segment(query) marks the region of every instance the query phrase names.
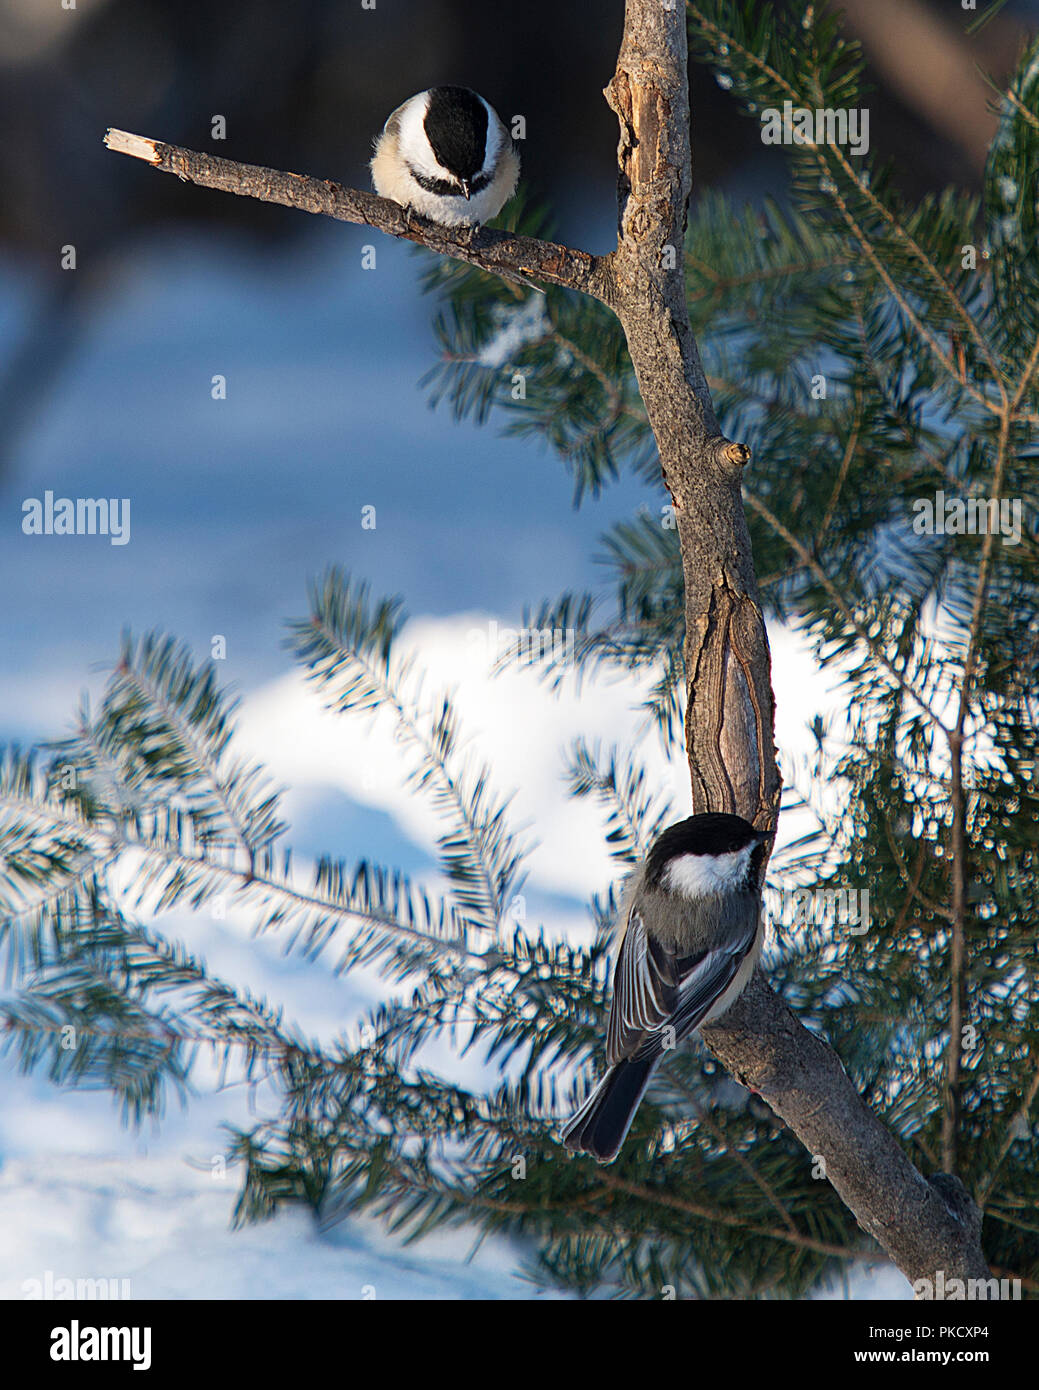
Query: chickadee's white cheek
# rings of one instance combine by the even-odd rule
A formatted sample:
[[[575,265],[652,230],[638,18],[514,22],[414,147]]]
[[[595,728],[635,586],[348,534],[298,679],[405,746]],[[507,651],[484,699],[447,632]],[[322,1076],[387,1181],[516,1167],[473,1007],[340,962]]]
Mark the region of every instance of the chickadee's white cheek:
[[[745,879],[751,850],[747,848],[722,855],[683,855],[671,861],[664,877],[665,886],[673,892],[690,899],[698,898],[731,890]]]

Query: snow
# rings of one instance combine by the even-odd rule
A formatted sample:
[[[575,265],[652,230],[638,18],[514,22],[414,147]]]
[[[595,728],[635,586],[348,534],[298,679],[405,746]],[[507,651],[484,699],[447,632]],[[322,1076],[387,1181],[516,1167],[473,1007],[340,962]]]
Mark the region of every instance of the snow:
[[[507,1299],[532,1296],[534,1288],[516,1275],[517,1252],[504,1240],[488,1239],[469,1260],[475,1242],[473,1232],[444,1232],[408,1249],[364,1215],[324,1232],[304,1210],[284,1213],[272,1221],[233,1230],[230,1224],[235,1195],[233,1176],[218,1180],[174,1157],[130,1160],[58,1156],[16,1160],[0,1169],[0,1228],[5,1232],[0,1261],[0,1299],[23,1299],[46,1290],[71,1290],[77,1280],[108,1280],[107,1289],[132,1299]]]

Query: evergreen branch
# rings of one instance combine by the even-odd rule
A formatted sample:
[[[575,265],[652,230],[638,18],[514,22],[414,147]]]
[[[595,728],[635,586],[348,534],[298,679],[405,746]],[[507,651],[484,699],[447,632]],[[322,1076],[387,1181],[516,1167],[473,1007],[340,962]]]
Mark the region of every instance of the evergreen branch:
[[[836,480],[816,535],[816,548],[821,546],[832,521],[858,444],[862,420],[862,397],[860,391],[855,392],[855,416],[846,442]]]
[[[622,332],[613,314],[602,306],[549,291],[542,300],[508,304],[497,286],[490,294],[480,282],[485,278],[467,269],[439,263],[427,279],[427,288],[447,290],[448,309],[437,314],[433,327],[441,347],[440,361],[422,381],[433,384],[432,403],[448,398],[456,419],[471,417],[484,424],[493,408],[504,412],[506,435],[540,435],[573,472],[578,503],[586,490],[597,494],[625,461],[637,469],[651,467],[650,431],[638,397]],[[536,377],[537,392],[515,394],[513,373]],[[509,216],[535,229],[540,222],[520,209]]]
[[[459,1207],[459,1215],[464,1217],[470,1208],[489,1210],[511,1217],[523,1212],[536,1219],[553,1210],[561,1213],[584,1209],[594,1213],[602,1202],[595,1186],[639,1200],[651,1208],[657,1206],[734,1230],[746,1236],[757,1236],[833,1258],[850,1261],[863,1258],[860,1250],[816,1239],[795,1229],[768,1227],[715,1207],[676,1197],[662,1190],[619,1178],[602,1167],[596,1167],[591,1174],[594,1189],[584,1194],[569,1193],[555,1200],[540,1195],[534,1200],[495,1198],[472,1187],[449,1183],[426,1174],[419,1178],[405,1166],[387,1161],[386,1170],[396,1181],[401,1193],[409,1191],[427,1200],[431,1195],[446,1196]]]
[[[1003,1136],[997,1147],[996,1156],[989,1170],[981,1179],[975,1189],[975,1199],[980,1211],[985,1211],[1000,1170],[1018,1133],[1019,1126],[1030,1130],[1030,1112],[1039,1090],[1039,1067],[1037,1067],[1017,1109],[1005,1126]]]
[[[918,899],[921,880],[926,861],[926,848],[922,844],[919,849],[911,877],[906,878],[907,893],[893,925],[893,933],[900,934],[904,929],[913,903]],[[888,825],[888,832],[893,851],[899,859],[901,872],[905,878],[904,860],[897,851],[897,845]]]
[[[744,499],[796,553],[804,565],[809,568],[826,590],[846,622],[865,645],[873,658],[894,681],[898,687],[926,713],[937,728],[946,728],[924,696],[918,693],[906,675],[890,662],[851,610],[837,587],[805,545],[792,533],[758,497],[744,487]]]
[[[949,1174],[958,1174],[958,1150],[961,1120],[963,1025],[967,1007],[966,942],[966,925],[968,890],[967,834],[962,753],[962,730],[958,727],[949,733],[951,761],[950,777],[952,820],[951,900],[952,904],[949,950],[949,1031],[943,1092],[943,1113],[941,1138],[942,1170]]]
[[[714,268],[688,250],[686,256],[686,264],[692,266],[710,283],[706,286],[691,290],[688,297],[691,303],[704,299],[719,299],[730,290],[787,278],[797,274],[805,274],[831,270],[838,266],[849,264],[849,260],[838,258],[788,262],[783,264],[756,268],[743,274],[726,276],[719,273]]]
[[[181,1004],[177,1021],[154,1017],[149,1028],[133,1028],[120,1018],[118,1028],[120,1041],[154,1041],[156,1024],[171,1046],[179,1042],[210,1046],[227,1054],[232,1047],[246,1048],[245,1068],[249,1075],[256,1060],[274,1053],[284,1056],[307,1050],[301,1039],[283,1031],[281,1011],[211,975],[205,966],[180,945],[174,945],[140,925],[130,924],[118,913],[105,906],[95,908],[94,920],[82,931],[82,939],[70,941],[57,962],[27,988],[22,1000],[61,996],[65,993],[65,977],[74,978],[79,961],[111,960],[125,977],[124,988],[132,987],[137,998],[150,992],[189,991],[189,998]],[[26,1024],[14,1005],[0,1006],[4,1029],[12,1033]],[[111,1038],[111,1027],[95,1028],[77,1022],[77,1037]],[[59,1033],[65,1026],[65,1019],[33,1021],[32,1028]],[[196,1027],[182,1026],[181,1019],[195,1019]]]
[[[727,1154],[741,1169],[752,1183],[758,1187],[768,1202],[778,1214],[789,1232],[798,1236],[796,1221],[773,1187],[748,1159],[737,1145],[730,1145],[723,1129],[715,1121],[707,1108],[699,1104],[691,1089],[679,1082],[698,1124],[710,1130]]]
[[[917,869],[910,873],[903,855],[899,847],[888,818],[884,816],[883,823],[891,853],[901,877],[910,890],[907,902],[917,901],[929,912],[952,922],[953,913],[951,909],[926,896],[919,891],[919,881],[922,874],[925,847],[921,846],[918,858]]]
[[[967,649],[960,686],[960,697],[954,728],[946,731],[949,745],[952,817],[952,917],[949,960],[950,982],[949,1035],[947,1051],[942,1139],[943,1170],[948,1174],[957,1172],[957,1148],[960,1130],[962,1025],[967,1005],[967,973],[966,922],[968,913],[969,869],[967,850],[967,812],[964,788],[963,745],[967,715],[973,699],[982,618],[990,579],[996,535],[990,528],[984,538],[972,608]],[[1008,402],[1001,420],[991,495],[998,501],[1002,497],[1012,408]]]
[[[933,260],[924,250],[916,239],[856,171],[839,144],[827,140],[823,146],[837,161],[842,171],[868,205],[881,219],[895,238],[906,247],[926,275],[939,290],[946,303],[960,320],[988,365],[1004,408],[1007,402],[1006,382],[991,345],[968,310]],[[959,384],[964,384],[961,373],[953,371]],[[823,168],[828,170],[825,159],[817,155]],[[993,405],[984,397],[990,409]]]
[[[993,84],[995,90],[1004,98],[1009,101],[1015,110],[1039,133],[1039,117],[1026,107],[1012,88],[1002,89],[997,87]]]
[[[123,1118],[139,1124],[144,1116],[162,1113],[165,1080],[173,1083],[183,1097],[187,1093],[188,1069],[177,1034],[140,1007],[137,1001],[120,997],[105,978],[85,970],[69,971],[51,983],[55,998],[42,997],[42,991],[30,992],[0,1005],[0,1038],[5,1048],[18,1050],[21,1069],[26,1073],[36,1068],[47,1055],[52,1082],[111,1089],[121,1100]],[[97,1012],[105,1012],[111,1021],[107,1028],[91,1028],[82,1021]],[[61,1045],[51,1045],[60,1032]]]
[[[992,400],[969,380],[964,364],[958,365],[942,347],[937,338],[927,327],[911,305],[876,252],[870,239],[853,214],[835,185],[830,194],[849,230],[857,241],[863,253],[918,336],[928,347],[935,358],[958,386],[980,405],[995,415],[999,415],[1003,407]],[[1005,404],[1005,387],[1001,374],[996,380]],[[829,168],[823,156],[817,156],[819,166],[825,173]]]
[[[1039,1222],[1029,1221],[1014,1213],[1012,1214],[994,1205],[990,1205],[986,1213],[990,1217],[1015,1229],[1033,1234],[1039,1235]],[[1022,1285],[1027,1286],[1024,1280]]]
[[[1014,417],[1018,412],[1039,366],[1039,336],[1037,336],[1022,374],[1015,393],[1006,413],[1010,417]]]
[[[444,866],[456,886],[462,908],[472,913],[475,924],[496,929],[522,855],[505,821],[507,803],[487,802],[491,772],[483,765],[470,775],[454,770],[458,739],[449,699],[445,694],[435,714],[420,703],[421,690],[407,691],[410,663],[394,661],[393,645],[401,618],[395,609],[393,622],[383,633],[385,602],[372,620],[367,610],[367,589],[354,590],[349,579],[334,570],[327,575],[322,587],[312,589],[312,620],[293,624],[294,649],[313,681],[330,693],[328,704],[337,709],[389,707],[405,737],[420,753],[424,768],[411,778],[420,789],[432,787],[435,801],[455,819],[455,833],[440,838]]]
[[[617,749],[611,747],[607,765],[603,768],[601,750],[597,745],[592,749],[582,737],[572,743],[567,771],[570,793],[577,798],[594,795],[607,810],[610,829],[607,835],[613,857],[631,866],[639,861],[667,822],[670,814],[668,807],[654,812],[651,795],[647,789],[644,770],[636,767],[634,759],[629,755],[619,773]]]
[[[863,355],[875,383],[885,401],[891,408],[907,448],[923,456],[939,476],[954,489],[959,482],[949,472],[948,461],[940,459],[924,445],[919,436],[920,432],[906,418],[900,402],[892,399],[892,394],[882,372],[880,364],[870,347],[868,329],[864,318],[861,298],[856,296],[854,306],[856,326]]]
[[[374,945],[374,954],[391,954],[393,942],[413,944],[421,954],[423,970],[436,974],[438,956],[445,953],[478,966],[482,958],[467,943],[465,922],[454,913],[443,913],[436,932],[429,903],[423,900],[425,924],[419,927],[406,880],[395,878],[391,898],[405,914],[386,908],[385,874],[373,874],[362,865],[351,888],[332,864],[319,863],[314,889],[305,892],[286,876],[274,874],[274,855],[268,847],[251,868],[221,861],[209,848],[190,844],[190,827],[170,813],[164,829],[157,820],[86,826],[93,836],[89,864],[80,866],[80,877],[94,876],[127,851],[139,851],[143,856],[139,871],[141,883],[157,882],[162,886],[162,906],[172,906],[189,892],[196,908],[223,889],[244,895],[246,904],[255,899],[262,910],[258,928],[263,931],[296,922],[296,941],[303,932],[306,950],[314,956],[340,927],[363,922],[386,934]],[[41,828],[50,828],[49,806],[7,795],[5,805],[35,818]],[[12,923],[25,908],[12,901],[5,904],[5,920]],[[359,953],[372,958],[372,946],[349,950],[339,968]],[[68,827],[69,817],[57,807],[53,824]],[[66,880],[62,894],[76,885]],[[67,866],[57,859],[54,864],[67,872]]]
[[[460,960],[479,962],[480,956],[466,945],[464,923],[445,913],[445,922],[452,935],[434,935],[389,911],[381,910],[364,889],[355,898],[340,879],[341,894],[320,891],[321,881],[327,881],[332,866],[323,860],[318,869],[318,882],[313,890],[305,891],[265,871],[248,872],[232,866],[217,864],[202,855],[190,855],[175,847],[164,848],[152,840],[126,840],[126,844],[170,864],[200,867],[249,897],[265,891],[281,899],[280,907],[265,904],[258,930],[269,930],[299,918],[293,945],[306,927],[305,952],[313,959],[339,927],[362,922],[388,933],[375,954],[391,954],[393,941],[413,944],[422,951],[424,969],[433,972],[438,954],[454,956]],[[341,973],[354,954],[349,949],[337,968]],[[367,867],[362,865],[359,874],[363,881]],[[365,958],[370,960],[372,952],[366,951]]]
[[[571,1211],[601,1212],[601,1188],[640,1200],[650,1210],[658,1206],[717,1225],[837,1259],[861,1258],[861,1251],[818,1239],[801,1231],[768,1227],[709,1204],[675,1197],[663,1190],[619,1178],[600,1166],[557,1159],[551,1166],[557,1176],[552,1193],[540,1189],[528,1200],[523,1186],[509,1182],[502,1198],[500,1177],[510,1149],[508,1092],[489,1101],[476,1099],[447,1086],[429,1084],[423,1093],[383,1066],[368,1074],[367,1104],[376,1103],[371,1120],[351,1112],[350,1127],[338,1126],[333,1139],[337,1189],[322,1193],[322,1204],[347,1210],[367,1204],[389,1218],[392,1230],[410,1227],[410,1240],[450,1217],[460,1221],[469,1218],[474,1210],[498,1214],[510,1226],[523,1216],[537,1231]],[[438,1115],[442,1106],[461,1106],[465,1113],[464,1129],[471,1156],[482,1156],[483,1177],[465,1178],[463,1165],[433,1165],[426,1155],[427,1139],[439,1133]],[[424,1144],[421,1156],[409,1157],[400,1149],[401,1139],[384,1141],[377,1158],[377,1176],[371,1173],[362,1189],[358,1182],[370,1160],[368,1132],[401,1134],[402,1127],[394,1113],[403,1107],[410,1115],[408,1129],[419,1134]],[[591,1187],[558,1191],[569,1175]],[[529,1134],[519,1148],[528,1152],[546,1136]],[[425,1114],[411,1108],[412,1099]]]
[[[178,651],[172,641],[159,641],[153,636],[146,637],[137,648],[128,634],[103,707],[102,724],[110,728],[128,721],[149,721],[156,716],[157,734],[167,730],[189,760],[189,770],[177,769],[181,780],[195,789],[199,781],[211,787],[228,826],[253,867],[260,849],[282,830],[272,819],[273,798],[263,805],[250,807],[244,799],[244,780],[250,775],[234,765],[226,769],[221,765],[232,733],[227,721],[235,706],[221,706],[211,672],[195,673],[185,651]],[[174,761],[167,749],[161,754],[164,764]]]
[[[746,401],[752,401],[761,406],[766,415],[781,408],[800,422],[807,424],[815,423],[808,409],[794,406],[788,401],[781,400],[778,391],[766,391],[764,387],[752,381],[724,375],[712,370],[708,376],[708,383],[712,392],[720,395],[727,392]]]
[[[862,1258],[862,1251],[824,1241],[785,1228],[769,1228],[748,1222],[738,1215],[673,1195],[659,1188],[649,1187],[623,1179],[601,1167],[596,1170],[595,1177],[607,1189],[645,1202],[650,1205],[657,1205],[716,1224],[739,1230],[745,1234],[764,1237],[838,1259],[853,1260]]]
[[[873,243],[842,197],[832,177],[832,169],[824,151],[834,155],[855,189],[910,251],[960,319],[988,362],[1005,406],[1006,400],[1005,384],[991,348],[975,321],[940,271],[902,224],[878,198],[852,167],[840,147],[831,139],[811,143],[811,153],[823,175],[830,181],[829,194],[863,253],[917,333],[950,375],[981,405],[997,415],[1001,408],[968,380],[965,372],[959,372],[951,358],[912,308],[874,248]],[[687,0],[687,10],[705,34],[709,36],[716,51],[738,55],[748,67],[766,78],[794,104],[811,106],[816,104],[762,57],[740,41],[735,33],[716,23],[692,0]],[[818,66],[810,69],[821,93],[822,81]]]
[[[554,326],[550,335],[551,339],[568,352],[598,381],[610,403],[612,420],[625,413],[640,424],[648,424],[648,420],[644,409],[637,408],[626,401],[612,379],[593,358]]]

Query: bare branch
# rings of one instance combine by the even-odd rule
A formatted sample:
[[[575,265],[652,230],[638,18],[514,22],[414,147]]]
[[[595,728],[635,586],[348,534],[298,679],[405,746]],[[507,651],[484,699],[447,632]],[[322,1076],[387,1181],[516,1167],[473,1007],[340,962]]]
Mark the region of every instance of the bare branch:
[[[449,228],[420,217],[392,201],[327,180],[228,160],[115,129],[109,129],[104,140],[109,149],[143,160],[162,172],[172,173],[185,182],[370,227],[423,246],[432,251],[468,262],[493,274],[517,276],[577,290],[603,300],[607,296],[610,280],[605,258],[546,241],[492,229]]]
[[[609,302],[621,321],[659,454],[664,480],[675,503],[685,585],[686,736],[694,811],[735,811],[764,828],[771,828],[778,810],[780,781],[775,758],[769,650],[755,582],[748,529],[740,497],[741,476],[750,451],[725,439],[719,428],[688,313],[682,251],[691,178],[686,29],[683,7],[661,5],[658,0],[629,0],[617,70],[605,93],[619,120],[620,237],[611,264],[615,290]]]
[[[757,973],[744,993],[720,1020],[704,1029],[704,1038],[732,1075],[759,1093],[791,1127],[810,1153],[825,1160],[825,1175],[865,1231],[874,1236],[910,1281],[925,1278],[934,1280],[939,1269],[968,1278],[990,1277],[980,1250],[977,1227],[953,1210],[944,1192],[921,1176],[888,1129],[861,1100],[834,1051],[822,1039],[807,1031]]]

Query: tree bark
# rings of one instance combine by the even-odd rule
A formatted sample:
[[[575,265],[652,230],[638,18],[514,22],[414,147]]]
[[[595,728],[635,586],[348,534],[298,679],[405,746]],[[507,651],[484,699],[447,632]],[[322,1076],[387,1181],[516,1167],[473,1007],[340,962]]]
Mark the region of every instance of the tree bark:
[[[741,476],[750,451],[721,435],[690,324],[684,293],[683,245],[691,172],[685,13],[680,0],[627,0],[622,46],[606,96],[619,121],[619,233],[617,248],[606,257],[486,228],[471,234],[417,219],[392,202],[323,180],[238,163],[110,130],[107,145],[190,182],[371,226],[499,274],[558,285],[592,295],[611,307],[621,321],[676,513],[685,583],[687,709],[686,729],[693,811],[735,811],[763,828],[775,829],[781,782],[775,759],[770,660],[741,495]],[[946,1175],[927,1182],[858,1095],[833,1050],[800,1023],[758,974],[724,1018],[704,1029],[704,1038],[733,1076],[760,1093],[825,1168],[826,1176],[858,1221],[910,1280],[990,1277],[980,1247],[980,1217],[965,1191]]]
[[[721,435],[689,319],[685,297],[683,247],[691,174],[685,9],[651,2],[629,3],[616,73],[605,93],[620,122],[619,164],[620,234],[616,251],[609,259],[609,303],[620,319],[659,452],[664,480],[675,504],[685,583],[687,711],[685,727],[694,812],[723,811],[739,814],[766,830],[775,827],[781,789],[773,738],[774,713],[768,642],[758,601],[749,535],[741,498],[741,476],[750,452]]]

